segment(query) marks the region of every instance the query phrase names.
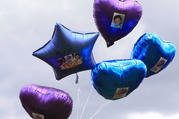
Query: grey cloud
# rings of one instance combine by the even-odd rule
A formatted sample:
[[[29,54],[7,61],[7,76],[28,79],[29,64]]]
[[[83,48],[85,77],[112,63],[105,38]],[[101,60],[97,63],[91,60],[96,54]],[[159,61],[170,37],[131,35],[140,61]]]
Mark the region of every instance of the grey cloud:
[[[61,0],[63,1],[56,0],[52,1],[48,0],[2,0],[0,6],[0,48],[1,60],[0,64],[1,68],[0,73],[1,80],[0,93],[0,99],[5,101],[4,105],[0,107],[0,117],[6,119],[8,115],[20,116],[21,115],[31,119],[24,110],[21,105],[18,97],[20,88],[28,84],[37,84],[61,89],[69,93],[72,97],[74,101],[74,107],[70,119],[75,119],[78,106],[80,113],[91,86],[90,71],[79,72],[80,79],[79,86],[81,90],[80,97],[80,104],[77,106],[77,85],[75,85],[75,74],[71,75],[59,81],[56,81],[51,67],[42,61],[32,56],[32,52],[42,46],[51,38],[55,23],[60,22],[69,28],[75,31],[82,31],[86,32],[97,31],[96,27],[93,20],[93,1],[89,0],[86,1],[82,0],[75,1],[71,0]],[[146,79],[142,83],[132,94],[125,98],[113,102],[106,106],[101,112],[96,115],[95,119],[120,119],[118,118],[126,119],[126,114],[133,112],[148,112],[153,111],[166,114],[171,113],[179,113],[179,104],[178,102],[179,98],[178,91],[179,89],[177,85],[179,82],[177,74],[178,70],[178,54],[177,53],[174,61],[163,71],[156,75]],[[177,0],[169,1],[157,0],[159,1],[152,0],[148,1],[139,1],[142,5],[144,10],[142,19],[134,30],[127,36],[119,41],[116,42],[114,46],[110,48],[106,48],[106,45],[102,37],[100,36],[94,47],[93,53],[97,62],[105,60],[130,58],[130,53],[136,40],[145,32],[153,32],[159,35],[162,39],[170,41],[174,43],[178,47],[179,43],[178,39],[179,23],[178,24],[179,15],[175,12],[179,10],[177,6],[179,3]],[[99,107],[101,105],[108,101],[101,97],[92,87],[92,94],[86,109],[83,119],[90,118]]]

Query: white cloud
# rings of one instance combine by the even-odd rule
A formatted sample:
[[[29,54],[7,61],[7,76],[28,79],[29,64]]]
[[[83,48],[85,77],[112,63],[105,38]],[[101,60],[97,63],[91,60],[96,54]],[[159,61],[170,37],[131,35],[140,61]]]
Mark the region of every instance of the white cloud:
[[[129,114],[127,119],[179,119],[179,114],[168,115],[164,115],[159,113],[153,112],[149,112],[145,113],[133,113]]]
[[[13,107],[14,105],[12,104],[16,103],[16,100],[10,98],[6,98],[1,96],[0,99],[0,103],[1,107],[0,105],[0,110],[3,109],[1,110],[5,109],[5,110]]]
[[[138,39],[139,37],[145,33],[145,26],[142,22],[138,22],[140,23],[134,28],[132,32],[125,37],[115,42],[115,43],[112,47],[108,48],[107,49],[106,44],[103,38],[101,37],[99,37],[95,45],[93,50],[95,58],[96,61],[99,62],[106,60],[121,59],[129,59],[130,57],[131,52],[135,43]]]
[[[2,119],[31,119],[23,108],[18,97],[20,88],[25,85],[34,83],[37,84],[61,89],[67,92],[72,96],[74,103],[73,111],[69,119],[76,119],[77,108],[81,111],[91,85],[90,78],[90,71],[81,72],[79,73],[80,79],[79,87],[81,88],[80,100],[80,104],[77,106],[77,96],[76,92],[77,85],[74,85],[75,75],[69,76],[59,81],[56,82],[52,69],[42,61],[32,56],[32,52],[41,46],[49,40],[50,40],[54,28],[55,22],[60,22],[70,29],[76,31],[86,32],[97,31],[93,17],[93,0],[80,0],[76,1],[72,0],[52,0],[54,1],[46,0],[1,0],[0,9],[0,34],[1,60],[0,64],[1,68],[0,73],[1,82],[0,91],[0,114]],[[176,71],[179,65],[175,62],[167,68],[169,73],[166,72],[160,75],[153,76],[153,79],[147,80],[135,91],[126,98],[116,101],[108,105],[99,113],[93,119],[179,119],[179,114],[177,114],[166,116],[159,113],[155,113],[149,112],[154,110],[162,113],[167,112],[171,113],[179,111],[178,108],[178,92]],[[140,36],[148,30],[153,31],[166,39],[172,40],[171,36],[173,37],[173,41],[177,43],[178,19],[179,18],[175,11],[178,11],[178,0],[166,1],[158,0],[160,1],[151,0],[149,1],[140,1],[143,5],[144,10],[142,19],[133,31],[124,38],[116,42],[111,48],[107,48],[104,39],[100,36],[96,43],[93,51],[96,61],[99,62],[106,60],[119,59],[125,59],[130,57],[130,54],[134,44]],[[106,100],[96,92],[93,87],[93,92],[86,110],[83,117],[87,117],[87,119],[95,113],[96,109],[98,109],[100,105],[106,102]],[[151,113],[129,113],[135,111],[139,112],[144,111]],[[168,24],[168,13],[171,18]],[[158,5],[160,5],[160,9],[158,9]],[[166,75],[170,74],[170,78]],[[162,35],[157,33],[162,33]]]
[[[8,115],[10,116],[5,116],[4,119],[28,119],[27,116],[23,115],[19,116],[15,115]]]

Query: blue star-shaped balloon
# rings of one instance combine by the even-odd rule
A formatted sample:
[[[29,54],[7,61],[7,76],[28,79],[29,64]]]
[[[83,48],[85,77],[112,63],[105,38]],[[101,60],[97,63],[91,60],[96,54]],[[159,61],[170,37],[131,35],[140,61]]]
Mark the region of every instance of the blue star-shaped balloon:
[[[93,57],[92,50],[95,43],[99,35],[99,33],[98,32],[88,33],[81,33],[72,31],[67,28],[58,22],[55,26],[54,32],[51,40],[42,47],[34,52],[33,51],[33,55],[39,58],[47,63],[52,66],[55,74],[56,79],[59,80],[63,78],[64,77],[77,72],[90,69],[94,67],[96,63]]]

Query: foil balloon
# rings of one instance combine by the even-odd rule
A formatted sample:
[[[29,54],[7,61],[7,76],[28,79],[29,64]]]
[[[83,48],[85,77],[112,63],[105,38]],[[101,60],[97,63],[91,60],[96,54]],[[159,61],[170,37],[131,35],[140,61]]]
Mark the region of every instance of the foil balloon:
[[[33,55],[39,58],[47,63],[52,66],[55,74],[56,79],[59,80],[68,75],[93,68],[96,64],[94,59],[93,57],[92,50],[95,43],[99,35],[99,33],[98,32],[86,33],[81,33],[72,31],[66,28],[66,27],[59,23],[57,23],[55,27],[54,33],[51,40],[42,47],[34,52],[33,51]]]
[[[134,28],[138,23],[142,15],[142,8],[140,4],[137,1],[133,0],[95,0],[94,5],[94,17],[96,25],[98,29],[102,35],[106,42],[108,47],[114,44],[114,42],[122,38],[132,31]]]
[[[152,33],[145,33],[145,34],[141,36],[135,44],[131,55],[131,58],[136,59],[142,60],[146,65],[147,67],[147,73],[146,77],[148,77],[161,71],[169,65],[169,64],[173,59],[175,55],[176,50],[175,45],[170,42],[164,40],[162,41],[156,34]]]
[[[134,60],[130,59],[128,60],[118,60],[104,61],[96,65],[95,67],[92,71],[92,82],[93,86],[100,95],[107,99],[111,100],[115,100],[126,97],[128,95],[138,87],[144,78],[146,74],[146,66],[143,62],[139,60]]]
[[[20,100],[22,104],[22,105],[28,114],[34,119],[67,119],[70,115],[72,111],[72,100],[70,96],[65,92],[61,90],[53,88],[40,86],[36,85],[28,85],[24,87],[23,87],[20,92]]]

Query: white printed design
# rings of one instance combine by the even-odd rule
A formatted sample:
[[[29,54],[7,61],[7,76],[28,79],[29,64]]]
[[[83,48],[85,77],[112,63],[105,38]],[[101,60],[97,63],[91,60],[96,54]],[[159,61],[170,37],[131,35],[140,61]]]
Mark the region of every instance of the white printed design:
[[[36,113],[32,113],[33,119],[45,119],[44,115]]]
[[[151,68],[151,72],[152,71],[156,73],[166,64],[167,60],[164,58],[162,56],[153,68]]]
[[[113,97],[113,99],[119,99],[125,97],[127,95],[129,88],[127,87],[123,88],[117,88],[115,93]]]

